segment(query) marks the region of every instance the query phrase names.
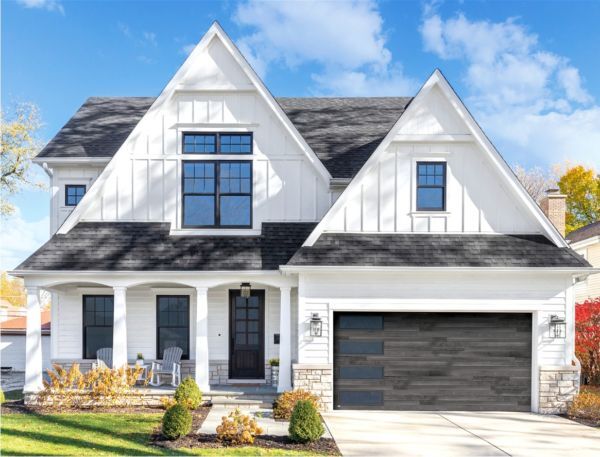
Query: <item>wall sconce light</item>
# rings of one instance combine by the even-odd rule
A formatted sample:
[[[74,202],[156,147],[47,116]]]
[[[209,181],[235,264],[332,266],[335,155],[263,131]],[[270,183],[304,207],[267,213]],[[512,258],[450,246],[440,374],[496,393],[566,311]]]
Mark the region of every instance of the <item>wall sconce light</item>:
[[[249,298],[251,294],[251,284],[246,282],[240,284],[240,293],[241,297],[245,298]]]
[[[550,332],[550,336],[553,338],[558,338],[562,339],[566,338],[566,325],[565,318],[557,315],[550,315],[550,322],[549,326]]]
[[[322,335],[322,321],[318,313],[313,313],[310,322],[310,336],[313,337],[321,337]]]

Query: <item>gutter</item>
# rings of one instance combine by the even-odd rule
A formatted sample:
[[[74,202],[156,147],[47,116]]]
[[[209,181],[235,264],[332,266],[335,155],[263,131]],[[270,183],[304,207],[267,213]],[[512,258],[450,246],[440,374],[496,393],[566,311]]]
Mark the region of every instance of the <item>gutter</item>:
[[[316,272],[334,272],[339,271],[362,272],[467,272],[493,272],[497,273],[506,272],[533,272],[556,273],[565,273],[578,274],[586,276],[600,272],[600,268],[586,267],[479,267],[421,267],[399,266],[358,266],[336,265],[317,265],[309,266],[281,265],[280,270],[285,273]]]

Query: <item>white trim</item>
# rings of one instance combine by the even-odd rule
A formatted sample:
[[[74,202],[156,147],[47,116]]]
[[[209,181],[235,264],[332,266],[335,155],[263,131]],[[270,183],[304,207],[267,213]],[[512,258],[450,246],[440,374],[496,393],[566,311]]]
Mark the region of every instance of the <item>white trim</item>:
[[[583,249],[590,246],[595,244],[600,243],[600,235],[596,236],[594,236],[586,239],[575,242],[573,242],[569,244],[570,248],[574,250]]]
[[[392,142],[403,125],[410,119],[420,102],[434,86],[438,86],[464,122],[476,141],[487,154],[514,192],[540,224],[542,229],[557,246],[562,247],[568,246],[565,240],[521,185],[515,175],[481,129],[443,75],[437,68],[419,91],[407,108],[356,175],[352,181],[330,208],[313,231],[305,241],[303,246],[312,246],[316,241],[334,216],[338,212],[346,205],[354,187],[362,184],[363,179],[377,164]]]
[[[283,265],[279,267],[282,272],[307,272],[340,271],[371,272],[379,271],[392,272],[428,272],[432,271],[447,272],[495,272],[529,272],[552,273],[585,273],[592,274],[600,272],[600,268],[580,267],[582,268],[546,267],[416,267],[400,266],[396,267],[390,266],[353,266],[339,265],[305,266]]]
[[[95,181],[88,190],[80,202],[65,220],[58,230],[57,234],[66,234],[74,227],[93,202],[109,177],[117,167],[121,156],[124,160],[129,158],[130,154],[125,154],[131,138],[136,136],[147,118],[153,116],[174,94],[182,77],[186,74],[197,58],[210,44],[214,38],[218,38],[240,66],[242,70],[254,85],[256,90],[282,123],[288,132],[304,152],[310,162],[315,168],[325,183],[328,185],[331,175],[286,115],[249,64],[219,24],[215,21],[165,87],[133,129]]]
[[[535,413],[539,413],[539,382],[540,378],[539,371],[539,364],[538,355],[540,344],[540,339],[539,328],[541,321],[541,313],[538,311],[532,311],[532,330],[531,334],[532,342],[531,369],[531,411]]]
[[[406,142],[412,143],[415,142],[429,142],[442,143],[446,142],[450,143],[465,142],[471,142],[475,141],[473,135],[469,134],[397,134],[392,141],[401,143]]]
[[[106,164],[113,158],[111,157],[47,157],[36,157],[32,159],[32,163],[41,164],[45,163],[52,164],[63,164],[67,165],[70,164],[74,165],[91,164]]]

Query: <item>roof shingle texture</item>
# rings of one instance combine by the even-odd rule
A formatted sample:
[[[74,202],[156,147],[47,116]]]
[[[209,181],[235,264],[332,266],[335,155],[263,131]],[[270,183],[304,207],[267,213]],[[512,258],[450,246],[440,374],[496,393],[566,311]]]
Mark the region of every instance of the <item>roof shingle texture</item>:
[[[567,240],[573,243],[585,240],[591,238],[595,236],[600,236],[600,221],[599,221],[589,224],[574,231],[569,233],[566,237]]]
[[[204,236],[182,235],[170,236],[170,223],[128,222],[80,222],[67,234],[57,234],[20,265],[16,270],[59,270],[192,271],[276,270],[290,259],[315,227],[315,223],[263,223],[261,235],[249,236]]]
[[[545,237],[540,235],[430,234],[357,234],[326,233],[321,235],[313,247],[301,247],[287,264],[297,266],[381,266],[404,267],[493,267],[502,268],[525,267],[590,267],[586,261],[569,248],[559,248]]]
[[[357,173],[404,111],[411,99],[407,97],[377,97],[373,98],[277,98],[278,103],[334,178],[351,178]],[[153,97],[90,97],[40,153],[38,157],[58,157],[65,158],[88,157],[112,157],[154,101]]]

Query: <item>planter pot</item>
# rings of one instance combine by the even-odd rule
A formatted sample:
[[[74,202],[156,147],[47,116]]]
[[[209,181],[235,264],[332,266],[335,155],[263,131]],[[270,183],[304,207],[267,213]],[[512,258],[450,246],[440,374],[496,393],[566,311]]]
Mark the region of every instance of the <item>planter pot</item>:
[[[143,366],[144,364],[144,360],[142,359],[137,359],[135,363],[138,366]]]
[[[276,387],[278,385],[279,375],[279,366],[271,366],[271,385]]]

